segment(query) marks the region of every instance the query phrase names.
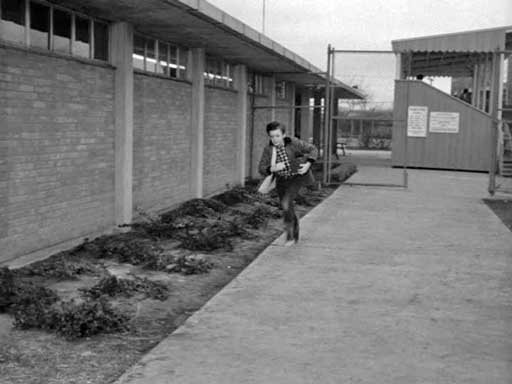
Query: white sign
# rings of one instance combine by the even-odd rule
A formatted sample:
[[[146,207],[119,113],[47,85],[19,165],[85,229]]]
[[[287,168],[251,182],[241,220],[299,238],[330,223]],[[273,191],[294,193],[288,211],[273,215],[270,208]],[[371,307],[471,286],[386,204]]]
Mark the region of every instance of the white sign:
[[[427,121],[428,107],[424,106],[409,106],[408,111],[407,133],[409,137],[427,137]]]
[[[459,133],[459,113],[445,112],[430,112],[430,124],[429,131],[435,133]]]

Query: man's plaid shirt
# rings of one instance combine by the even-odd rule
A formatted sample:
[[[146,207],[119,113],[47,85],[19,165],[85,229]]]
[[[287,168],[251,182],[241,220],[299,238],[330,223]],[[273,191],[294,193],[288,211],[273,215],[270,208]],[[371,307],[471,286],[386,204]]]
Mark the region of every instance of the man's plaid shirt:
[[[276,146],[276,163],[284,163],[285,165],[285,169],[276,172],[276,173],[279,177],[288,178],[292,176],[291,165],[285,150],[284,145],[278,145],[280,146]]]

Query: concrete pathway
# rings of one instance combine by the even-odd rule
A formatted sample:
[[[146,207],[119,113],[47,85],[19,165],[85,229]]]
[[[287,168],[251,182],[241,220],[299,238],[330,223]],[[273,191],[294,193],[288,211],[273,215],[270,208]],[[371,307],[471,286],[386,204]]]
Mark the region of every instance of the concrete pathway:
[[[302,220],[303,242],[295,247],[282,247],[277,242],[262,253],[258,259],[174,333],[153,350],[119,380],[117,384],[281,384],[319,383],[418,384],[512,383],[512,234],[480,199],[486,196],[486,175],[425,171],[410,171],[410,190],[344,186]],[[374,168],[364,170],[367,177],[382,171]]]

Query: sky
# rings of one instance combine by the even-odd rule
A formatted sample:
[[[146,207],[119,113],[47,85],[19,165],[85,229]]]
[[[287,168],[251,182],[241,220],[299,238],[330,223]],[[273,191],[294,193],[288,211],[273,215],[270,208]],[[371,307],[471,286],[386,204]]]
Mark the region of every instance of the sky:
[[[266,0],[266,22],[265,34],[325,71],[327,46],[329,43],[337,49],[374,50],[391,50],[391,40],[420,36],[512,25],[512,0],[316,0]],[[388,85],[378,86],[379,81],[388,84],[393,79],[395,72],[393,58],[388,56],[339,54],[336,58],[336,77],[348,83],[356,83],[366,89],[374,99],[390,98],[389,93],[381,90]],[[257,30],[262,32],[262,5],[264,0],[208,0],[213,4]]]

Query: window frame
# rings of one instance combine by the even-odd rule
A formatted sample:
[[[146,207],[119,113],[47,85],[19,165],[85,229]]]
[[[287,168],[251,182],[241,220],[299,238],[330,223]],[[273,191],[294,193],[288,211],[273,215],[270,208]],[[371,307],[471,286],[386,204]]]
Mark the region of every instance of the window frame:
[[[69,57],[75,57],[84,60],[89,60],[104,63],[109,63],[109,58],[111,49],[110,44],[110,37],[109,22],[106,20],[90,16],[80,12],[58,5],[49,2],[44,0],[23,0],[24,6],[24,42],[21,44],[7,40],[0,39],[0,41],[23,46],[28,49],[51,52],[53,54]],[[30,10],[31,3],[35,3],[49,7],[49,15],[48,48],[35,47],[31,45],[30,30],[31,32],[31,19]],[[58,10],[69,14],[71,18],[70,31],[70,47],[69,52],[56,51],[54,47],[54,10]],[[78,55],[76,47],[76,16],[88,21],[89,25],[89,52],[87,57],[83,55]],[[95,39],[95,23],[105,24],[107,27],[107,59],[95,59],[95,49],[94,45]],[[0,21],[1,19],[1,3],[5,0],[0,0]]]
[[[267,90],[265,86],[266,81],[264,81],[268,78],[266,77],[262,74],[255,72],[250,72],[249,75],[248,83],[249,93],[255,95],[263,96],[267,95]]]
[[[287,87],[287,82],[285,81],[276,81],[275,85],[276,91],[276,98],[282,100],[287,100],[288,96]],[[278,92],[278,87],[279,83],[281,86],[281,92]]]
[[[205,59],[204,78],[205,86],[223,89],[232,90],[236,90],[235,86],[236,86],[233,75],[233,64],[230,62],[222,59],[215,56],[206,55]]]
[[[135,71],[140,71],[145,73],[175,80],[187,80],[188,62],[186,66],[181,65],[180,60],[181,54],[186,55],[188,51],[188,48],[165,40],[160,39],[135,31],[134,36],[134,41],[136,36],[144,40],[143,69],[135,67],[133,64],[133,56],[135,53],[133,48],[132,57],[132,66]],[[154,71],[149,69],[147,65],[147,48],[148,46],[147,41],[153,41],[155,46],[154,51],[156,62]],[[167,67],[167,73],[162,70],[163,66],[161,65],[160,52],[160,45],[165,46],[167,51],[166,59]],[[176,48],[176,53],[175,64],[172,60],[172,49]],[[171,68],[171,64],[175,66],[177,68]],[[174,69],[176,74],[177,75],[172,75]]]

